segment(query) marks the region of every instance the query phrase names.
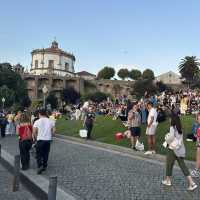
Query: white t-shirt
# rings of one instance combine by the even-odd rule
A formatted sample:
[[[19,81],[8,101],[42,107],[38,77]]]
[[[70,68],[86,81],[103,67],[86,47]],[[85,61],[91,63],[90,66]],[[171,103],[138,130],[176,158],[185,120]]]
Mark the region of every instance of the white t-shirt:
[[[148,118],[147,121],[149,125],[151,121],[152,116],[153,117],[153,121],[152,125],[157,125],[157,112],[155,108],[151,108],[148,115]]]
[[[55,122],[54,121],[47,118],[47,117],[43,117],[41,118],[36,121],[35,122],[33,126],[33,127],[38,129],[37,136],[37,140],[44,140],[48,141],[52,139],[52,130],[55,126]]]
[[[89,102],[87,101],[83,104],[83,108],[86,108],[86,110],[89,106]]]

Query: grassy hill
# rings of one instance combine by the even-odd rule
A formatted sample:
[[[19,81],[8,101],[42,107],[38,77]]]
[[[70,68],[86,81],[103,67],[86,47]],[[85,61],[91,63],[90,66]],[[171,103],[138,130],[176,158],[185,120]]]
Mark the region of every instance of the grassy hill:
[[[115,138],[115,133],[120,132],[124,132],[126,129],[120,120],[112,120],[112,117],[108,116],[98,116],[96,119],[94,127],[92,133],[92,138],[97,141],[111,144],[118,145],[126,147],[130,147],[130,142],[128,139],[124,139],[120,141],[116,141]],[[57,133],[70,136],[79,137],[79,130],[84,127],[83,126],[81,121],[69,120],[64,119],[66,118],[62,118],[56,121],[56,123]],[[168,132],[169,128],[169,120],[159,124],[157,129],[156,136],[156,142],[157,140],[156,149],[157,153],[161,154],[165,154],[166,150],[162,146],[163,141],[164,143],[164,137],[167,132]],[[191,132],[192,122],[193,124],[194,118],[191,116],[183,116],[181,119],[184,132],[184,134],[185,138],[187,134]],[[195,160],[196,144],[192,142],[189,142],[185,141],[186,151],[186,159],[191,160]],[[145,132],[146,127],[143,124],[142,128],[141,137],[140,141],[144,142],[145,148],[147,148],[147,142]]]

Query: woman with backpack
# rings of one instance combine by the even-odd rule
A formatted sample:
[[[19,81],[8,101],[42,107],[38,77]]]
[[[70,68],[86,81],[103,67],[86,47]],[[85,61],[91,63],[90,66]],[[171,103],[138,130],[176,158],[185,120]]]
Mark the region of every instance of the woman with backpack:
[[[188,190],[191,191],[195,190],[197,187],[196,183],[194,182],[186,165],[185,164],[184,160],[185,156],[185,147],[183,141],[183,135],[181,123],[179,116],[179,115],[172,111],[171,116],[171,120],[170,133],[166,135],[165,140],[165,144],[167,144],[167,148],[166,169],[166,178],[162,182],[163,185],[170,186],[172,185],[171,180],[173,167],[176,160],[177,160],[178,164],[181,169],[183,173],[187,178],[189,185]]]
[[[22,170],[26,170],[29,169],[30,159],[30,150],[32,146],[32,128],[33,130],[31,123],[30,116],[26,113],[22,113],[20,118],[20,122],[17,127],[17,133],[19,136],[19,143],[20,155],[22,167]]]

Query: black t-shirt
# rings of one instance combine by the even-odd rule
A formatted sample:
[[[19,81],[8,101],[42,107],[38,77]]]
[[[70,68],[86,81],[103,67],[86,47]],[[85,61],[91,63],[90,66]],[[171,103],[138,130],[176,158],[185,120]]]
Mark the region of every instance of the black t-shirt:
[[[88,112],[86,115],[86,122],[84,122],[88,125],[92,125],[95,118],[95,113],[91,112]]]

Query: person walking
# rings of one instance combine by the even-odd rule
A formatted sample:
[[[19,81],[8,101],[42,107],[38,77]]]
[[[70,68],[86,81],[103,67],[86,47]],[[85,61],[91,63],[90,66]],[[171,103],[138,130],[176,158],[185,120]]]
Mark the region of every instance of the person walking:
[[[149,150],[145,152],[145,155],[155,154],[156,153],[155,150],[156,139],[155,136],[158,122],[157,121],[157,112],[155,108],[154,109],[153,104],[152,102],[148,102],[147,104],[147,108],[149,112],[147,120],[147,125],[146,134],[148,138],[148,148]]]
[[[180,119],[178,115],[172,112],[171,116],[171,120],[170,135],[174,136],[172,137],[168,137],[173,139],[168,140],[166,137],[167,149],[166,168],[166,177],[162,182],[163,185],[170,186],[172,185],[171,180],[173,167],[176,160],[177,160],[178,164],[181,169],[183,173],[187,178],[189,185],[188,190],[191,191],[195,190],[197,187],[196,183],[194,182],[186,165],[185,164],[184,160],[185,156],[185,147],[183,141],[183,134],[182,130],[181,123]]]
[[[26,170],[29,169],[30,161],[30,151],[32,144],[32,138],[33,140],[32,133],[32,127],[30,117],[27,113],[21,113],[20,120],[16,128],[16,132],[18,136],[19,134],[19,143],[20,155],[22,167],[22,170]]]
[[[42,110],[39,111],[39,119],[36,121],[35,122],[33,126],[33,131],[35,140],[37,140],[36,148],[36,152],[37,166],[38,167],[37,174],[40,174],[47,169],[48,160],[50,149],[50,145],[52,138],[52,136],[55,132],[55,122],[51,120],[47,117],[46,111],[42,109]]]

